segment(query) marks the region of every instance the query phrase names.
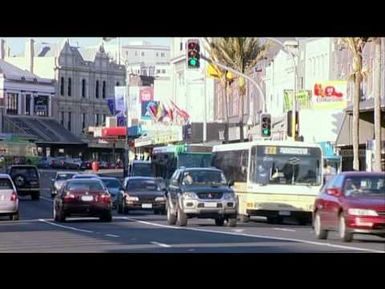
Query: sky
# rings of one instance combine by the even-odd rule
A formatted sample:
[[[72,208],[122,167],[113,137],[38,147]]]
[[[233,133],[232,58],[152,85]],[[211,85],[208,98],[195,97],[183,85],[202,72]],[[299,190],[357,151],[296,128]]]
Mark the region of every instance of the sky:
[[[134,37],[130,38],[128,37],[123,37],[119,39],[121,40],[121,45],[129,44],[130,42],[141,41],[147,41],[155,45],[165,45],[170,46],[170,42],[171,38],[161,37],[146,37],[140,38]],[[22,53],[24,50],[25,44],[28,38],[24,37],[5,37],[6,43],[11,49],[11,55]],[[76,46],[84,47],[97,45],[102,42],[102,37],[68,37],[71,45]],[[33,39],[37,42],[60,43],[66,39],[65,37],[37,37]],[[117,44],[117,39],[115,39],[108,42],[112,44]]]

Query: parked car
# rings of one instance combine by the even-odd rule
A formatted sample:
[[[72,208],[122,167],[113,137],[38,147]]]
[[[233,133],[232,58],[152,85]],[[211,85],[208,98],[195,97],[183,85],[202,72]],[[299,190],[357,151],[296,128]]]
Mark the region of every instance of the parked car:
[[[40,176],[38,170],[36,166],[28,165],[12,165],[9,169],[9,174],[13,181],[16,187],[17,193],[19,195],[31,195],[32,200],[39,200],[40,196]]]
[[[64,163],[63,165],[65,169],[80,170],[81,168],[82,162],[80,158],[66,158],[64,159]]]
[[[340,239],[345,242],[349,242],[353,240],[353,235],[358,233],[378,235],[385,238],[385,173],[369,172],[359,172],[341,172],[334,177],[325,184],[315,202],[313,216],[313,226],[316,237],[320,239],[327,239],[329,231],[337,231]]]
[[[186,226],[189,218],[197,217],[198,218],[210,218],[215,219],[216,226],[222,226],[226,220],[228,225],[234,227],[237,221],[237,200],[234,191],[229,187],[233,184],[231,182],[227,183],[225,176],[221,170],[214,168],[200,168],[182,168],[176,170],[171,178],[167,193],[167,219],[168,223],[173,225],[177,223],[181,226]]]
[[[100,178],[108,190],[111,195],[112,199],[113,208],[114,210],[117,206],[117,201],[118,195],[123,193],[123,188],[121,183],[118,178],[112,177],[100,177]]]
[[[155,214],[165,214],[165,203],[166,199],[165,194],[165,190],[161,189],[159,182],[156,178],[150,177],[128,177],[126,180],[126,185],[124,189],[124,193],[118,195],[117,202],[117,207],[118,213],[122,213],[127,214],[132,210],[153,210]]]
[[[51,193],[51,197],[54,198],[58,192],[65,181],[72,178],[73,176],[78,174],[77,172],[65,171],[57,171],[56,174],[55,178],[52,179],[53,184],[52,186]]]
[[[0,174],[0,216],[8,215],[11,220],[19,220],[19,201],[16,188],[10,176],[6,174]]]
[[[101,221],[110,222],[112,221],[112,205],[111,196],[101,180],[93,178],[95,179],[72,179],[65,181],[65,182],[54,199],[53,212],[54,221],[64,222],[67,217],[76,216],[80,216],[99,217]]]

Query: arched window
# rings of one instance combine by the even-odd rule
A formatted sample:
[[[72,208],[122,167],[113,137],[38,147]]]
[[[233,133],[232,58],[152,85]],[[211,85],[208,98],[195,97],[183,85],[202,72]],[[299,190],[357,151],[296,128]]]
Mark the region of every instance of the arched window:
[[[71,96],[71,78],[68,78],[68,96]]]
[[[105,99],[106,97],[106,81],[103,81],[102,86],[102,98]]]
[[[61,77],[60,84],[60,95],[63,96],[64,96],[64,77]]]

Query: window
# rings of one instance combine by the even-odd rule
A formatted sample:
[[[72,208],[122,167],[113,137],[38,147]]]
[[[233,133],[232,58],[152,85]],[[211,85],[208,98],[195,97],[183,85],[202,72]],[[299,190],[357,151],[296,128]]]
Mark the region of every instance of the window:
[[[16,115],[18,114],[18,94],[16,93],[7,93],[6,106],[6,112],[7,114]]]
[[[102,86],[102,98],[105,99],[106,97],[106,81],[103,81]]]
[[[184,50],[183,49],[183,42],[180,42],[180,51]]]
[[[142,56],[144,56],[144,52],[142,50],[141,55]]]
[[[156,73],[159,74],[161,70],[159,68],[158,70],[157,68]]]
[[[164,69],[162,69],[162,73],[166,73],[166,70]]]
[[[164,57],[165,55],[165,53],[163,51],[161,54],[161,57]]]
[[[103,114],[103,123],[105,126],[106,122],[106,114]]]
[[[61,125],[64,126],[64,111],[62,111],[61,114]]]
[[[158,51],[157,53],[156,51],[156,57],[160,56],[159,55]]]
[[[99,82],[97,79],[96,81],[95,96],[97,98],[99,98]]]
[[[94,120],[95,126],[98,126],[99,124],[99,114],[96,113],[95,116]]]
[[[248,161],[248,150],[236,150],[234,151],[230,151],[216,152],[213,157],[213,165],[217,168],[222,169],[225,175],[228,180],[232,180],[238,182],[246,182],[247,175]]]
[[[71,78],[68,78],[68,96],[71,96]]]
[[[29,94],[28,93],[25,97],[25,113],[26,115],[30,115],[31,113],[31,95]]]
[[[64,96],[64,77],[61,77],[60,84],[60,95],[63,96]]]
[[[119,80],[117,83],[116,81],[116,86],[120,86]]]
[[[83,132],[86,127],[86,114],[84,113],[82,113],[82,128]]]
[[[82,97],[85,98],[86,96],[86,79],[82,79]]]
[[[39,95],[34,98],[34,114],[38,116],[48,116],[49,98],[49,96],[45,95]]]
[[[71,131],[71,123],[72,113],[70,112],[68,112],[68,125],[67,126],[69,131]]]

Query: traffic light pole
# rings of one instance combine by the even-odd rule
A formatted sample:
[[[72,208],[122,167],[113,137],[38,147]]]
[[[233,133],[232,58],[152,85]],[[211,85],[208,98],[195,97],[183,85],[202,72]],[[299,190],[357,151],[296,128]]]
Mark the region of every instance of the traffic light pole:
[[[248,80],[257,88],[259,92],[263,97],[263,111],[265,114],[266,110],[266,97],[258,83],[253,79],[247,75],[240,72],[234,69],[223,64],[212,60],[201,54],[200,57],[202,59],[208,62],[208,63],[213,64],[224,69],[234,73],[238,75],[243,77]]]

